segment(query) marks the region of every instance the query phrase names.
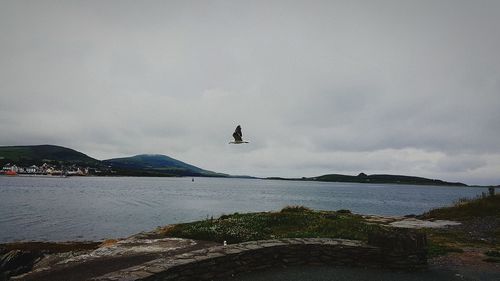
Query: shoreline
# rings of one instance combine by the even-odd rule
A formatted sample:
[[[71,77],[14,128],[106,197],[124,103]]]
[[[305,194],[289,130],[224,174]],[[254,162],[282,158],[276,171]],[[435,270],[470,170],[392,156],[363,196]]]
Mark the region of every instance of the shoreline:
[[[224,178],[231,179],[235,178],[239,179],[260,180],[283,181],[309,182],[338,183],[366,184],[373,185],[379,184],[386,185],[401,185],[424,186],[451,187],[462,187],[485,188],[489,188],[500,189],[500,185],[482,185],[458,183],[446,183],[442,184],[438,183],[426,183],[404,182],[396,182],[392,181],[382,182],[360,181],[345,181],[321,180],[314,178],[293,178],[271,177],[236,176],[229,175],[227,176],[222,176],[214,175],[216,176],[193,175],[188,176],[182,175],[130,175],[126,174],[120,175],[114,174],[107,174],[99,175],[95,174],[89,175],[57,175],[33,174],[21,173],[23,174],[9,175],[0,172],[0,177],[4,176],[7,177],[41,177],[54,178],[87,177],[108,177],[113,178],[118,177],[147,178],[188,178],[186,179],[195,178]]]
[[[120,239],[110,239],[103,241],[77,241],[49,242],[29,241],[0,244],[0,256],[3,260],[7,258],[25,260],[24,264],[18,264],[12,275],[24,274],[22,278],[15,280],[38,280],[28,277],[52,274],[68,277],[72,274],[91,274],[92,266],[102,273],[109,269],[116,270],[140,264],[155,258],[163,258],[181,253],[186,253],[194,249],[202,249],[223,244],[221,239],[216,236],[199,236],[196,231],[224,225],[228,222],[249,221],[248,227],[255,226],[255,222],[268,218],[280,217],[299,218],[303,216],[309,217],[306,221],[314,220],[318,216],[325,223],[324,228],[329,224],[325,219],[332,222],[348,220],[348,225],[338,226],[348,229],[359,223],[387,229],[401,229],[415,228],[427,235],[429,241],[428,250],[428,269],[451,270],[458,272],[471,271],[474,275],[480,270],[500,275],[500,262],[487,262],[486,251],[493,249],[500,250],[500,245],[494,236],[484,240],[487,232],[482,232],[482,228],[500,227],[500,218],[483,218],[480,222],[463,220],[459,222],[446,220],[439,217],[432,217],[433,211],[417,216],[381,216],[354,214],[347,210],[333,211],[316,211],[294,205],[278,212],[268,212],[225,215],[219,218],[174,225],[168,225]],[[230,244],[262,239],[269,236],[235,236],[222,236]],[[470,231],[476,231],[468,241],[462,241],[461,232],[470,233]],[[351,237],[361,241],[366,239],[366,236],[359,236],[354,228]],[[236,229],[246,226],[244,224],[239,226],[235,225]],[[482,198],[471,202],[489,199]],[[108,266],[103,267],[99,260]],[[491,199],[500,199],[499,195]],[[90,266],[90,270],[81,268]],[[27,264],[25,259],[31,259]],[[233,231],[230,227],[226,231]],[[312,236],[318,235],[311,232]]]

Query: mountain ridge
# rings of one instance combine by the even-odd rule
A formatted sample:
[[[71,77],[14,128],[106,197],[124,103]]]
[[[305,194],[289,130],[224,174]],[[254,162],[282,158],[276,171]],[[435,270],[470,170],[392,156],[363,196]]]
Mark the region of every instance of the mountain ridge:
[[[227,177],[229,175],[206,170],[162,154],[141,154],[133,156],[108,159],[101,161],[112,168],[123,170],[136,170],[154,173],[160,173],[184,176],[190,176]]]
[[[102,162],[83,153],[73,149],[55,145],[44,144],[42,145],[5,146],[0,146],[0,164],[4,165],[8,162],[14,162],[20,165],[31,164],[41,164],[44,162],[65,162],[70,164],[95,165]]]
[[[206,170],[162,154],[141,154],[133,156],[116,158],[101,160],[96,159],[76,150],[61,146],[45,144],[41,145],[0,146],[0,165],[13,164],[20,166],[42,165],[44,163],[67,166],[72,165],[83,166],[95,168],[100,171],[99,175],[148,176],[193,176],[216,177],[230,177],[230,175]]]
[[[213,177],[223,177],[256,178],[249,176],[233,176],[226,174],[209,171],[162,154],[139,154],[134,156],[114,158],[102,160],[95,159],[83,153],[70,148],[54,145],[43,144],[43,145],[7,146],[0,146],[0,165],[2,166],[8,163],[12,163],[23,166],[38,165],[47,162],[60,165],[76,165],[93,167],[102,170],[101,175],[132,176],[190,176]],[[361,173],[357,176],[337,174],[328,174],[315,177],[290,178],[270,177],[267,179],[292,180],[300,180],[334,182],[378,183],[383,184],[451,185],[458,186],[467,186],[466,184],[458,182],[449,182],[441,180],[412,176],[381,174],[368,175]]]

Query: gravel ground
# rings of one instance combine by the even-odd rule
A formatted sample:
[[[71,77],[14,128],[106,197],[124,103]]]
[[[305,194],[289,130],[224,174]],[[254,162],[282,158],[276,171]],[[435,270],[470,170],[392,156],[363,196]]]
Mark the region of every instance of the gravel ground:
[[[488,217],[481,217],[465,222],[461,225],[455,227],[458,229],[466,233],[472,240],[476,240],[494,244],[500,243],[497,238],[498,234],[496,235],[494,234],[500,230],[500,218],[490,216]]]

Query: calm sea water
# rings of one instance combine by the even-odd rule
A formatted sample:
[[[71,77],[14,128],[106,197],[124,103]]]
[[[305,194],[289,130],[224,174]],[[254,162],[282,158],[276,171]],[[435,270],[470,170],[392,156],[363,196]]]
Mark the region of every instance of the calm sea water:
[[[303,205],[314,209],[327,210],[349,209],[356,213],[390,215],[418,214],[433,208],[452,204],[456,200],[463,197],[474,197],[486,190],[482,188],[368,184],[283,181],[248,179],[195,178],[194,182],[188,178],[89,177],[51,178],[9,177],[3,176],[0,180],[0,242],[27,240],[54,241],[73,240],[91,240],[124,237],[143,231],[151,230],[158,226],[175,223],[192,221],[237,212],[276,211],[288,205]]]

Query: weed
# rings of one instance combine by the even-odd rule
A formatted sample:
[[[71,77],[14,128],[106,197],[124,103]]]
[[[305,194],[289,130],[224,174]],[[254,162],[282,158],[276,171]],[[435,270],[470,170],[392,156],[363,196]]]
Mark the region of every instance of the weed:
[[[369,232],[380,228],[380,226],[366,223],[360,216],[350,214],[350,212],[342,212],[342,214],[337,212],[315,211],[303,206],[287,206],[279,212],[270,212],[224,215],[217,219],[175,225],[167,229],[163,233],[165,236],[178,237],[221,242],[236,243],[247,241],[264,239],[306,237],[344,238],[345,239],[367,240]]]

